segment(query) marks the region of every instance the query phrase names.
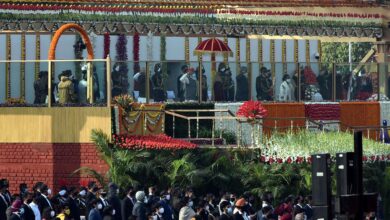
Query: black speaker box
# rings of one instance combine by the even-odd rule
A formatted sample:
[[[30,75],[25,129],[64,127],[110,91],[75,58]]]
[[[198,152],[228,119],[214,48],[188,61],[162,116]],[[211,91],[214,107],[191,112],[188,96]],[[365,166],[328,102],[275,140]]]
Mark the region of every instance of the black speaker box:
[[[326,206],[331,207],[331,189],[330,166],[330,154],[316,154],[312,156],[312,200],[314,206]]]
[[[332,218],[331,214],[331,210],[330,206],[313,206],[313,220],[331,220]]]
[[[352,152],[348,152],[346,153],[337,153],[336,156],[336,166],[337,188],[337,194],[338,196],[342,195],[353,194],[357,193],[356,190],[356,185],[354,181],[354,153]]]
[[[358,207],[359,197],[357,194],[351,194],[349,195],[340,195],[340,196],[336,198],[335,205],[335,212],[341,214],[348,214],[346,213],[353,214],[357,212],[356,208]],[[370,194],[365,194],[361,196],[361,201],[363,209],[363,212],[376,212],[377,208],[377,200],[378,194],[376,193],[368,193]]]

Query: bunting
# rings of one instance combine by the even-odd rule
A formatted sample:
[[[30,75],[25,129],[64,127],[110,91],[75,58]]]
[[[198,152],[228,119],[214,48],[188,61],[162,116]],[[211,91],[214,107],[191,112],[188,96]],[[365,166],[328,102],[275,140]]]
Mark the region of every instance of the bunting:
[[[5,93],[6,95],[6,99],[9,99],[11,96],[11,90],[10,73],[10,64],[11,63],[7,62],[5,64],[6,71],[5,69],[6,81],[6,89]],[[7,33],[6,36],[6,59],[7,61],[11,60],[11,37],[9,33]]]
[[[20,71],[20,97],[23,101],[25,98],[25,62],[21,62]],[[21,60],[25,61],[26,59],[26,36],[24,32],[23,32],[21,36]]]
[[[35,60],[40,60],[40,33],[38,32],[36,33],[35,48]],[[40,62],[35,62],[35,79],[38,79],[38,77],[40,70]]]

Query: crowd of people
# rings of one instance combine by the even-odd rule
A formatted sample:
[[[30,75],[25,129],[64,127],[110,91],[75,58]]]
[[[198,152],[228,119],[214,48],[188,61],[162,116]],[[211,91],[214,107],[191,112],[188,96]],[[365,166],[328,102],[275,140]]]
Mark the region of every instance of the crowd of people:
[[[308,220],[312,219],[313,213],[311,205],[311,196],[304,197],[300,196],[289,196],[281,203],[274,207],[274,200],[271,192],[266,192],[259,198],[249,192],[239,196],[233,193],[221,192],[218,196],[210,193],[203,195],[196,195],[190,187],[184,190],[173,188],[159,191],[154,187],[149,187],[146,194],[142,188],[129,187],[122,192],[117,185],[113,183],[108,184],[107,191],[91,180],[86,187],[74,187],[62,186],[56,195],[44,182],[37,182],[30,190],[26,184],[19,184],[20,192],[12,195],[8,190],[9,184],[6,179],[0,179],[0,220],[7,220],[133,220],[219,220]]]

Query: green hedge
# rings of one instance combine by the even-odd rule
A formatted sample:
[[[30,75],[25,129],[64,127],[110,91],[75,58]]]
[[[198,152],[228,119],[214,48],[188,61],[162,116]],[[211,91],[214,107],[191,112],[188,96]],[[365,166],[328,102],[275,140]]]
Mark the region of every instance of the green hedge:
[[[214,103],[201,103],[203,104],[195,103],[172,103],[166,105],[166,110],[187,109],[214,109]],[[188,138],[188,121],[183,119],[175,117],[175,138]],[[165,133],[170,136],[173,136],[173,123],[172,125],[173,119],[171,115],[165,114]],[[212,126],[212,120],[199,120],[199,130],[211,130]],[[191,136],[194,137],[196,136],[196,120],[191,120]],[[203,116],[214,116],[214,112],[202,112],[198,115]],[[180,114],[187,116],[196,116],[196,112],[191,112],[186,113],[181,111]]]

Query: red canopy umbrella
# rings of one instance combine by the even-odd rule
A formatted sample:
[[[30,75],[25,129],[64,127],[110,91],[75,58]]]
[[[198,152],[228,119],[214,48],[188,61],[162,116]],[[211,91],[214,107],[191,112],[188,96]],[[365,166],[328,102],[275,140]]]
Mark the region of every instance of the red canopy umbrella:
[[[197,54],[210,53],[211,55],[212,76],[213,80],[211,81],[214,81],[214,75],[216,71],[215,54],[219,53],[232,55],[232,51],[226,43],[219,39],[215,38],[212,38],[205,40],[198,44],[199,45],[195,48],[194,53]],[[202,97],[202,89],[200,89],[200,97]],[[199,79],[201,80],[203,78],[200,75]],[[200,82],[201,85],[201,81],[200,80]],[[212,91],[213,93],[213,88]]]

